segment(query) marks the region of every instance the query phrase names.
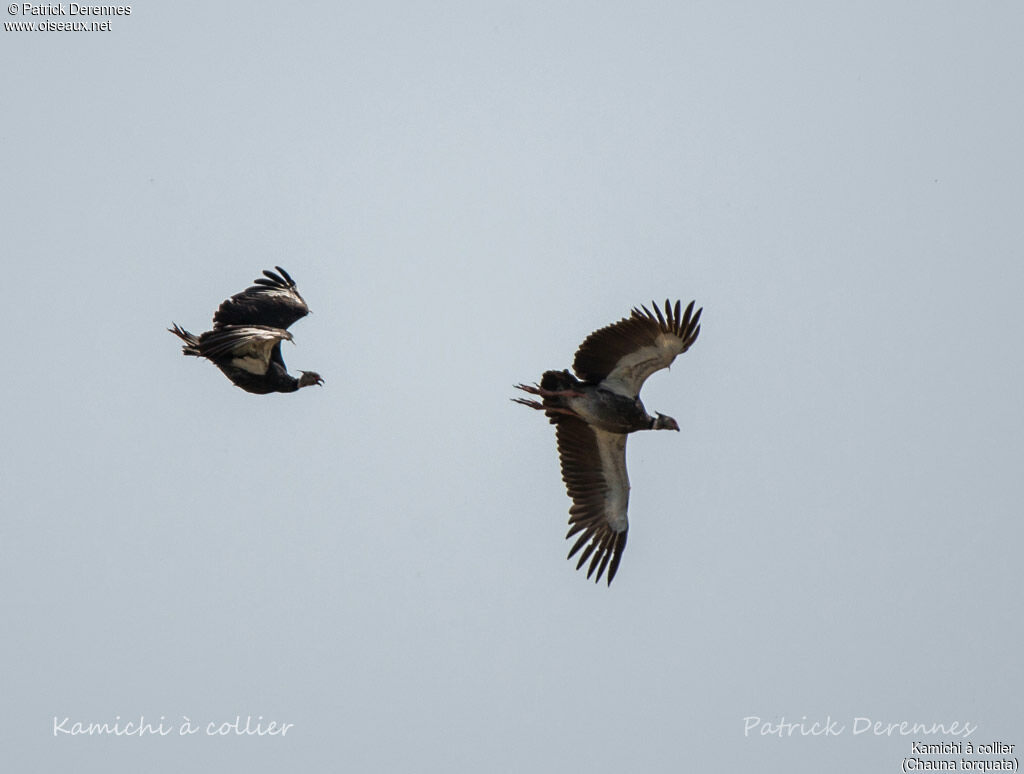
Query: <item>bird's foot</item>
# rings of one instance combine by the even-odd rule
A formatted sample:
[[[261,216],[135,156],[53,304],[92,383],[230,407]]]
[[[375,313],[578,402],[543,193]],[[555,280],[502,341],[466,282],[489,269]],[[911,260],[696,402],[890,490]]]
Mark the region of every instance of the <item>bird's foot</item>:
[[[521,398],[511,398],[512,401],[529,407],[538,410],[544,410],[545,407],[539,402],[537,401]]]

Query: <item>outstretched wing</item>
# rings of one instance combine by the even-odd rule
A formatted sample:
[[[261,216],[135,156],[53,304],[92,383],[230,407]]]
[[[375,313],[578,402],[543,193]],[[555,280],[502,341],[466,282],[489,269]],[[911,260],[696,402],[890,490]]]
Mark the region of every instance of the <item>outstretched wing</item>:
[[[595,582],[599,582],[607,567],[607,581],[609,586],[615,575],[626,543],[628,528],[627,512],[629,489],[625,453],[626,435],[607,432],[591,426],[576,418],[560,415],[556,423],[556,436],[563,478],[569,495],[572,499],[567,539],[580,534],[566,558],[571,558],[582,549],[577,565],[578,570],[590,559],[587,578],[596,573]]]
[[[215,329],[232,325],[254,325],[285,329],[309,313],[309,309],[289,274],[277,265],[277,273],[267,270],[263,271],[264,277],[254,280],[254,285],[224,301],[218,309],[213,318]]]
[[[264,326],[224,326],[202,334],[198,345],[199,353],[219,365],[231,366],[258,375],[266,374],[272,361],[283,364],[280,353],[280,341],[292,339],[292,335],[286,330]]]
[[[652,302],[653,312],[646,307],[633,309],[630,317],[596,331],[586,338],[576,353],[573,366],[577,375],[586,382],[597,383],[614,392],[633,398],[637,397],[643,384],[651,374],[670,365],[678,355],[684,352],[693,344],[700,332],[699,322],[702,308],[693,313],[694,301],[690,303],[682,314],[679,300],[672,307],[666,299],[664,313]]]

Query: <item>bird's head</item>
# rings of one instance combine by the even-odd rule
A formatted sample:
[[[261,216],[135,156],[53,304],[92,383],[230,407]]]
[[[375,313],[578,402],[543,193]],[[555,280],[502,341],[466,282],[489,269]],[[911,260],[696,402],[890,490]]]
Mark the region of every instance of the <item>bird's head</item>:
[[[307,371],[300,371],[301,375],[298,382],[298,387],[300,388],[313,385],[323,385],[324,381],[317,372]]]
[[[657,415],[652,426],[652,429],[657,430],[672,430],[679,431],[680,429],[678,424],[674,418],[656,412]]]

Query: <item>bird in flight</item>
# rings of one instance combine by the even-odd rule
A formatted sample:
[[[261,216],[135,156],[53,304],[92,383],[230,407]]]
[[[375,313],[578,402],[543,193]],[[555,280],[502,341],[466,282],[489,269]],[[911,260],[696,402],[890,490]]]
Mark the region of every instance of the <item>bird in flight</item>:
[[[289,274],[277,265],[277,273],[265,269],[262,277],[254,280],[254,285],[224,301],[213,316],[213,329],[197,336],[174,323],[170,331],[184,341],[182,349],[185,356],[205,357],[216,365],[236,386],[251,393],[294,392],[303,387],[323,384],[322,378],[313,371],[301,371],[298,380],[289,374],[281,354],[281,341],[293,341],[293,335],[286,328],[309,313],[309,309]]]
[[[659,413],[651,417],[638,395],[648,376],[671,365],[677,355],[687,351],[699,336],[701,308],[694,313],[694,301],[682,312],[679,300],[672,307],[666,299],[664,313],[655,305],[632,310],[631,316],[591,333],[578,348],[573,363],[574,377],[568,370],[544,372],[539,385],[516,384],[516,388],[540,397],[541,401],[519,397],[511,400],[544,412],[554,426],[563,479],[572,502],[567,539],[579,535],[569,552],[569,559],[582,550],[576,567],[577,571],[590,559],[587,575],[598,583],[607,568],[607,583],[611,585],[625,548],[628,529],[627,511],[630,486],[627,473],[625,453],[627,434],[641,430],[680,430],[675,419]]]

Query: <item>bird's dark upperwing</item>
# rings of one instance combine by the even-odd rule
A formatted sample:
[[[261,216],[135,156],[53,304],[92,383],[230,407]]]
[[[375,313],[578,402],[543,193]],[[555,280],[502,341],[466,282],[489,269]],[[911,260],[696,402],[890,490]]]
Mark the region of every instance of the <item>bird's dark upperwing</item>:
[[[281,340],[291,340],[292,336],[288,331],[266,326],[225,326],[205,333],[199,339],[199,351],[201,355],[208,358],[219,365],[229,365],[259,375],[266,374],[272,359],[281,362],[279,349]]]
[[[254,280],[254,285],[224,301],[218,309],[213,318],[215,328],[231,325],[259,325],[285,329],[309,313],[308,306],[298,291],[295,283],[286,271],[278,266],[277,273],[267,270],[263,271],[264,277]]]
[[[648,377],[656,371],[670,366],[676,356],[684,352],[693,344],[700,332],[699,322],[702,308],[693,313],[694,301],[690,303],[682,314],[679,300],[673,307],[666,300],[664,313],[653,303],[653,312],[644,307],[632,310],[631,316],[592,333],[582,343],[575,356],[573,367],[578,377],[590,383],[597,383],[617,393],[635,398]]]
[[[596,572],[595,582],[599,582],[607,567],[609,586],[616,573],[626,543],[628,527],[627,512],[629,489],[625,453],[626,435],[607,432],[593,427],[578,419],[562,415],[556,423],[556,436],[563,478],[569,495],[572,499],[567,539],[582,532],[568,554],[569,559],[582,549],[577,565],[579,570],[589,558],[588,579]]]

